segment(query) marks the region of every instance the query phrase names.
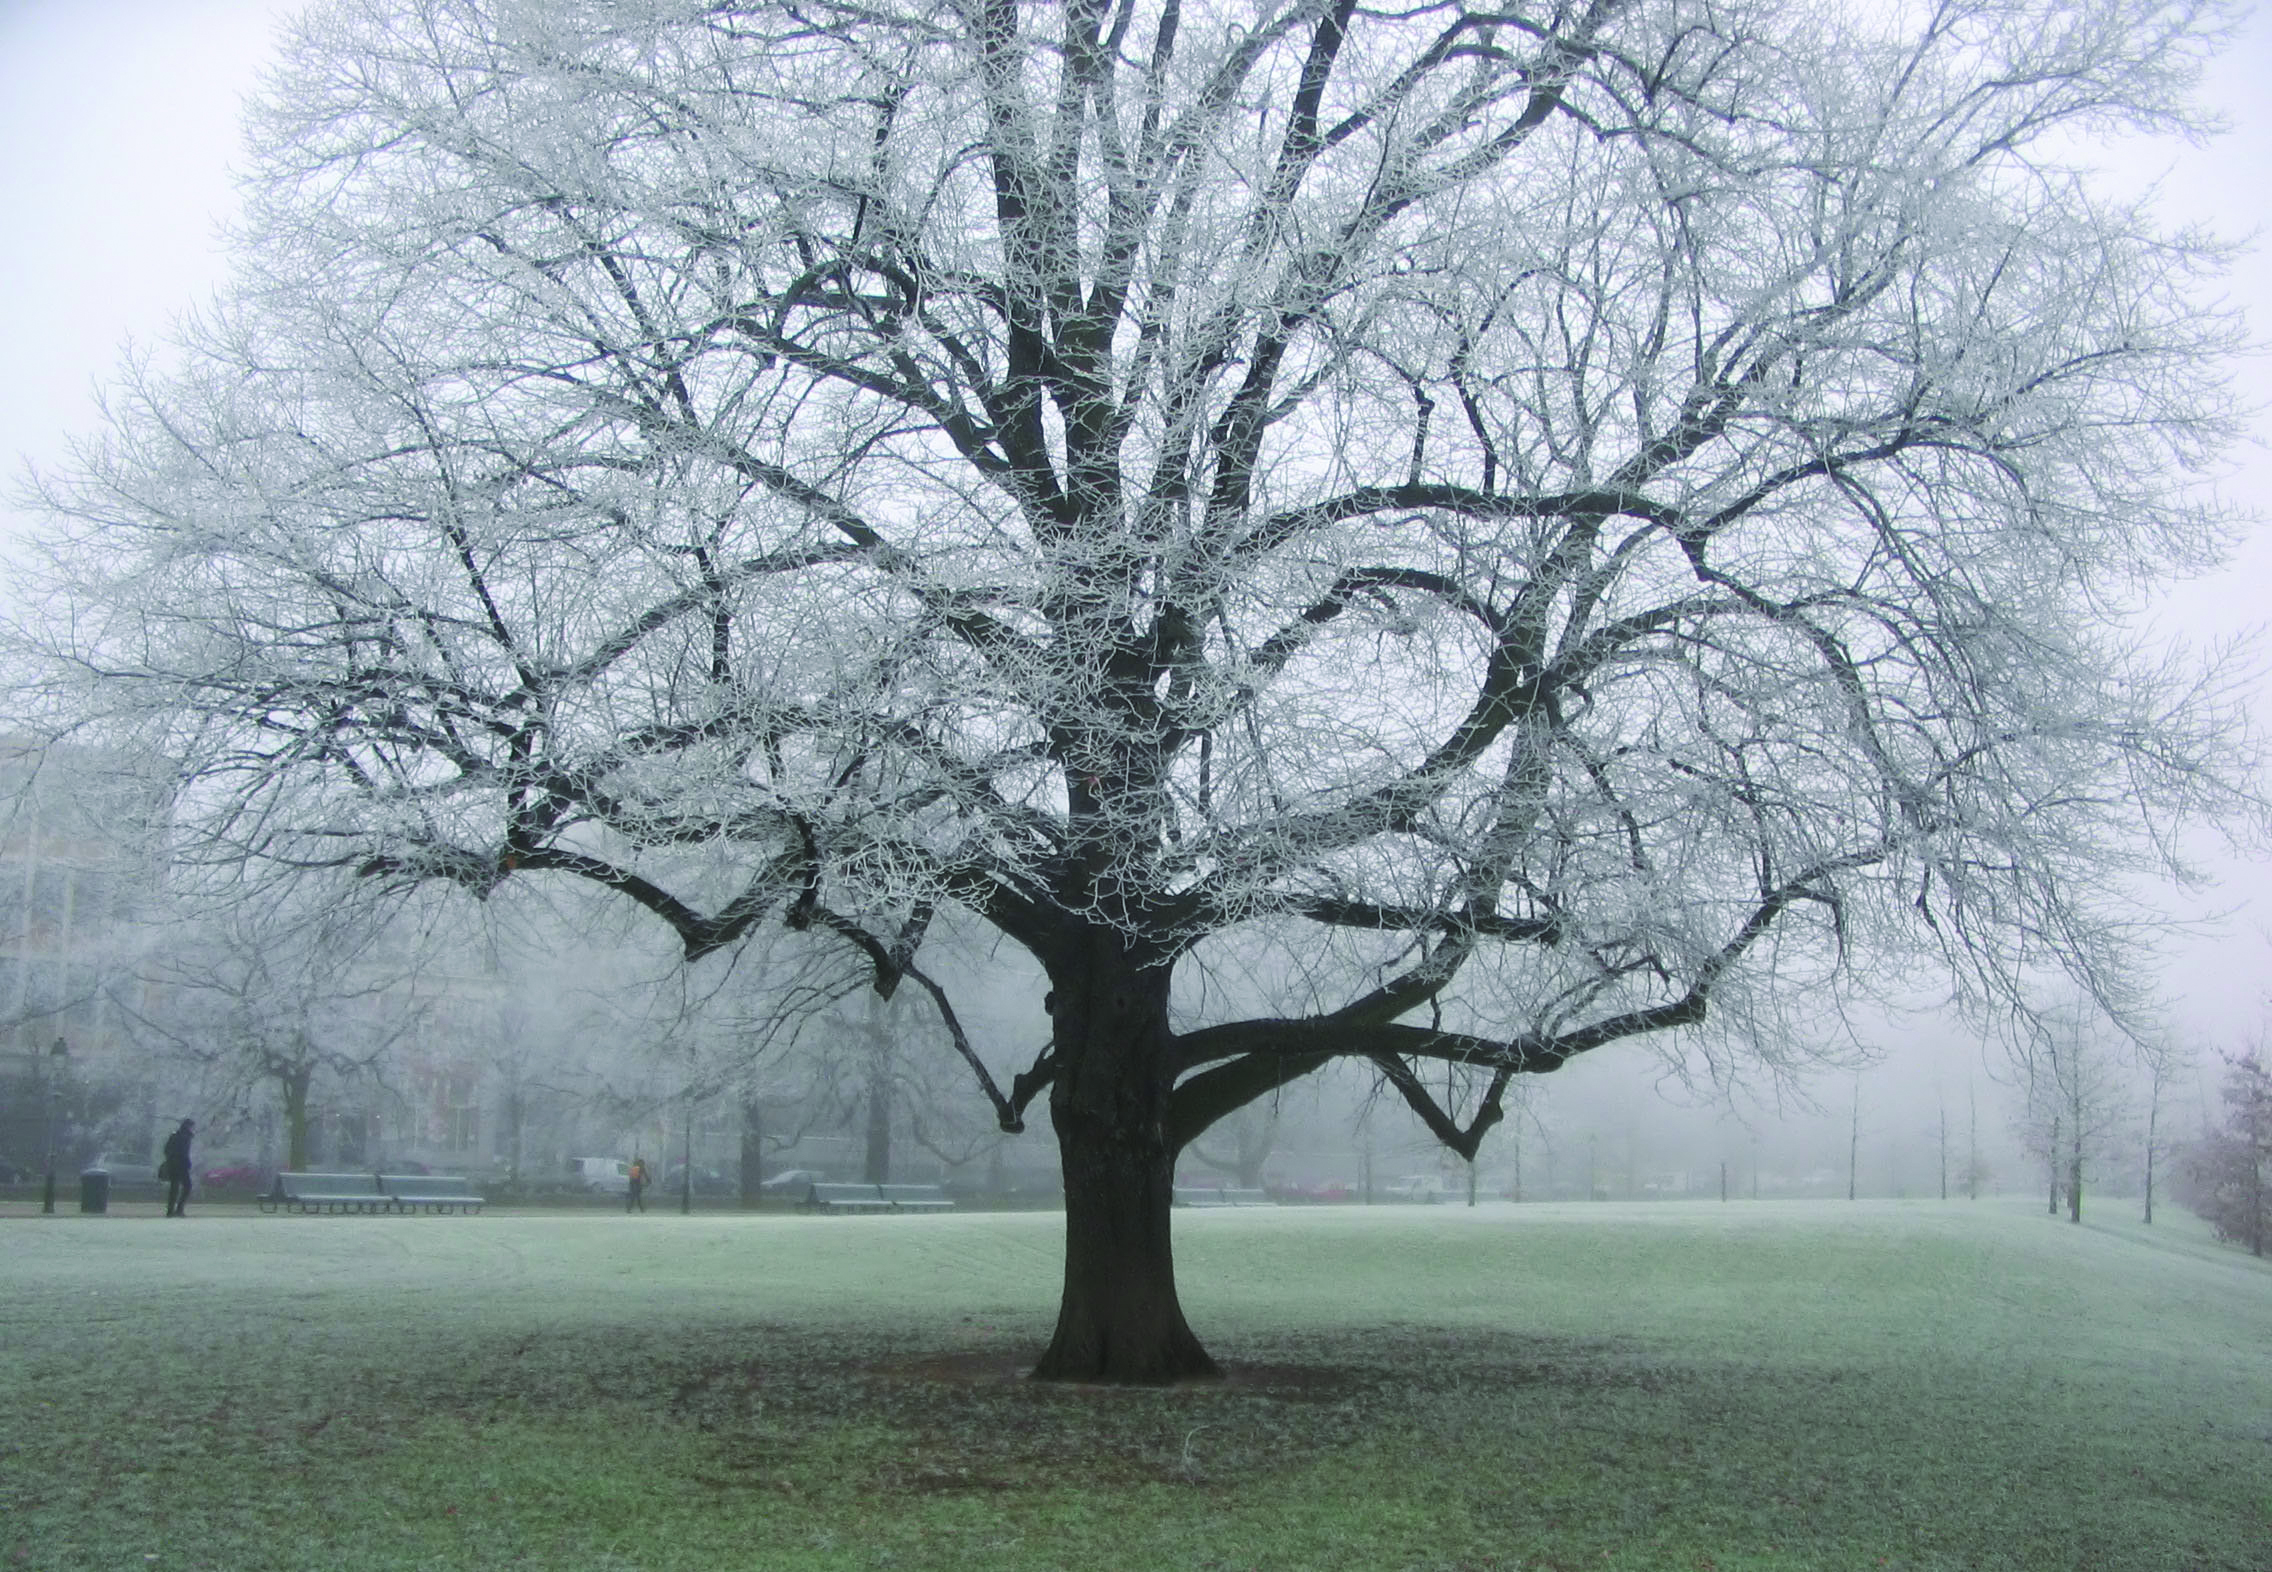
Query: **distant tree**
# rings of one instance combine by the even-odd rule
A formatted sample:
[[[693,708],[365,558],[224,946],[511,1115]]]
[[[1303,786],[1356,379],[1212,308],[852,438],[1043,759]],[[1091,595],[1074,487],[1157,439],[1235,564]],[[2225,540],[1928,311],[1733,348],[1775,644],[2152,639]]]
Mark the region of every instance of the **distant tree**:
[[[182,761],[187,849],[488,892],[507,879],[583,880],[641,906],[698,959],[780,922],[855,950],[880,996],[917,982],[1005,1130],[1046,1093],[1066,1181],[1065,1289],[1042,1376],[1161,1382],[1214,1369],[1178,1305],[1168,1211],[1175,1154],[1217,1121],[1344,1056],[1369,1066],[1449,1148],[1472,1160],[1512,1082],[1610,1044],[1677,1032],[1719,1059],[1808,1057],[1777,1001],[1867,998],[1935,966],[1990,1006],[2045,962],[2118,988],[2135,916],[2099,898],[2249,771],[2208,690],[2129,654],[2125,607],[2220,550],[2224,520],[2191,479],[2226,431],[2225,322],[2197,303],[2204,251],[2071,172],[2076,148],[2122,126],[2182,124],[2182,90],[2212,39],[2204,11],[2125,0],[1864,7],[1716,0],[1361,10],[1350,0],[496,6],[473,0],[349,0],[304,24],[261,111],[239,294],[193,331],[182,371],[119,389],[109,438],[49,489],[37,598],[49,715],[93,716]],[[1046,977],[1051,1040],[1016,1076],[972,1049],[921,957],[941,911],[990,926]],[[1463,1116],[1433,1090],[1444,1063],[1483,1077]],[[1198,986],[1233,970],[1271,979],[1243,996]]]
[[[2170,1088],[2178,1080],[2192,1071],[2191,1053],[2167,1043],[2150,1044],[2143,1056],[2146,1079],[2146,1106],[2140,1153],[2142,1164],[2142,1222],[2152,1225],[2158,1166],[2174,1147],[2163,1115]]]
[[[1264,1167],[1277,1142],[1280,1119],[1278,1100],[1274,1095],[1267,1103],[1249,1105],[1216,1124],[1217,1144],[1206,1144],[1196,1136],[1187,1149],[1217,1170],[1232,1173],[1241,1188],[1261,1188],[1264,1181]],[[1227,1149],[1220,1148],[1219,1141],[1227,1136],[1233,1144]]]
[[[2122,1151],[2131,1119],[2134,1087],[2127,1072],[2127,1054],[2138,1048],[2086,1004],[2078,1002],[2043,1010],[2018,1049],[2026,1072],[2025,1099],[2017,1119],[2024,1148],[2045,1164],[2049,1214],[2056,1216],[2064,1205],[2071,1223],[2081,1223],[2086,1180],[2098,1177]]]
[[[426,1009],[416,990],[421,961],[414,925],[392,903],[354,897],[331,882],[310,879],[279,890],[221,891],[204,900],[188,896],[143,957],[141,1007],[132,1012],[135,1038],[160,1061],[190,1071],[207,1106],[245,1110],[272,1096],[284,1130],[283,1167],[305,1171],[311,1161],[311,1118],[326,1093],[382,1086],[391,1051],[418,1029]]]
[[[1968,1075],[1967,1091],[1968,1115],[1968,1141],[1967,1158],[1960,1179],[1969,1200],[1977,1201],[1983,1187],[1991,1178],[1991,1169],[1983,1161],[1979,1153],[1977,1090],[1972,1078]]]
[[[1858,1193],[1858,1162],[1860,1127],[1860,1077],[1857,1073],[1854,1079],[1851,1099],[1848,1151],[1849,1180],[1847,1197],[1849,1201],[1856,1200]]]
[[[1505,1125],[1511,1149],[1509,1198],[1517,1202],[1524,1201],[1524,1144],[1526,1131],[1536,1136],[1548,1151],[1548,1199],[1552,1199],[1551,1140],[1545,1121],[1547,1097],[1544,1083],[1527,1079],[1512,1086],[1508,1093],[1509,1115]]]
[[[2186,1161],[2190,1184],[2189,1207],[2209,1222],[2221,1239],[2247,1245],[2255,1256],[2263,1256],[2272,1237],[2272,1070],[2257,1050],[2230,1060],[2221,1096],[2226,1108],[2224,1122],[2209,1129],[2192,1147]]]

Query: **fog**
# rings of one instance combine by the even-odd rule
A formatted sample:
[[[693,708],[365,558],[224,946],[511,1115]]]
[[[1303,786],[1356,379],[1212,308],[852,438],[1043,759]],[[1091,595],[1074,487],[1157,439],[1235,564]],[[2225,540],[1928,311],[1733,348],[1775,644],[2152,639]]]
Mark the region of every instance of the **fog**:
[[[339,1003],[343,1019],[381,999],[402,1020],[331,1054],[319,1075],[318,1140],[340,1161],[382,1139],[405,1158],[530,1170],[586,1148],[613,1152],[673,1140],[720,1173],[739,1173],[746,1105],[771,1125],[752,1149],[770,1167],[821,1154],[843,1169],[863,1162],[874,1027],[857,1003],[831,1006],[795,1032],[770,1016],[763,955],[682,976],[660,934],[581,902],[522,910],[416,911]],[[279,4],[234,0],[83,6],[20,0],[0,9],[0,197],[11,216],[0,253],[0,445],[15,463],[56,464],[97,421],[93,390],[129,344],[148,346],[221,280],[238,97],[256,82]],[[1924,1010],[1909,1019],[1835,1029],[1851,1068],[1727,1087],[1676,1071],[1648,1046],[1611,1046],[1538,1081],[1482,1152],[1482,1182],[1499,1193],[1719,1197],[1724,1164],[1729,1194],[1939,1195],[1942,1188],[2029,1191],[2040,1167],[2023,1137],[2024,1071],[1959,1018]],[[149,871],[102,853],[17,803],[5,852],[21,905],[3,1043],[15,1086],[0,1156],[22,1165],[38,1146],[54,1076],[72,1078],[76,1154],[145,1153],[166,1124],[191,1108],[214,1120],[208,1151],[257,1163],[283,1155],[276,1083],[150,1029],[154,967],[183,949],[180,930],[116,922],[138,906],[117,894]],[[2200,892],[2163,896],[2196,921],[2169,942],[2164,1038],[2191,1058],[2168,1092],[2177,1130],[2197,1125],[2214,1090],[2217,1055],[2253,1040],[2262,1010],[2268,904],[2265,861],[2204,842],[2199,857],[2218,874]],[[1421,1173],[1459,1182],[1412,1119],[1346,1076],[1284,1095],[1264,1175],[1287,1184],[1360,1186],[1368,1160],[1377,1183]],[[2128,156],[2124,169],[2175,213],[2233,227],[2232,193],[2259,189],[2272,159],[2272,119],[2259,88],[2272,58],[2272,25],[2259,13],[2204,86],[2232,130],[2207,148],[2173,144]],[[1046,1131],[998,1141],[951,1050],[916,1020],[893,1022],[897,1165],[1050,1167]],[[960,985],[973,1036],[999,1077],[1028,1064],[1045,1027],[1032,977],[974,956]],[[2244,541],[2227,571],[2172,595],[2154,633],[2199,643],[2253,626],[2272,560],[2261,532]],[[2144,1140],[2127,1122],[2108,1138],[2100,1183],[2109,1194],[2134,1187]],[[2272,471],[2258,443],[2237,453],[2229,492],[2244,510],[2266,505]],[[2235,261],[2231,297],[2263,322],[2272,269],[2260,248]],[[2260,357],[2240,369],[2242,395],[2261,405],[2272,382]],[[1200,1143],[1224,1156],[1228,1131]]]

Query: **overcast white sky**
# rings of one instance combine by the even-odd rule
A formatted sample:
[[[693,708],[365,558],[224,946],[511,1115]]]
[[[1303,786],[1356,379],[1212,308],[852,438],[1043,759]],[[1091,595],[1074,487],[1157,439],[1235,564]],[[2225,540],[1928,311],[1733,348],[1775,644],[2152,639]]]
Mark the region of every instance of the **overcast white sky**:
[[[257,83],[277,20],[299,8],[288,0],[0,0],[0,334],[0,473],[18,474],[24,460],[54,463],[71,434],[93,428],[92,388],[116,362],[125,341],[161,339],[172,316],[213,290],[226,269],[214,232],[234,201],[229,169],[237,153],[239,102]],[[2240,236],[2272,223],[2272,26],[2261,12],[2215,66],[2205,96],[2233,128],[2206,149],[2172,145],[2133,154],[2127,167],[2160,175],[2167,210]],[[2230,1046],[2259,1028],[2272,993],[2272,864],[2229,863],[2224,891],[2206,902],[2241,907],[2222,935],[2189,941],[2169,974],[2174,1021],[2214,1045]],[[2217,579],[2174,596],[2168,622],[2195,636],[2243,627],[2272,613],[2272,528]],[[2232,295],[2252,308],[2254,336],[2272,339],[2272,256],[2257,250],[2231,276]],[[2272,516],[2272,455],[2259,448],[2239,455],[2231,494],[2254,511]],[[2240,373],[2254,403],[2272,404],[2272,365],[2257,360]],[[2272,439],[2272,420],[2258,420],[2259,437]]]

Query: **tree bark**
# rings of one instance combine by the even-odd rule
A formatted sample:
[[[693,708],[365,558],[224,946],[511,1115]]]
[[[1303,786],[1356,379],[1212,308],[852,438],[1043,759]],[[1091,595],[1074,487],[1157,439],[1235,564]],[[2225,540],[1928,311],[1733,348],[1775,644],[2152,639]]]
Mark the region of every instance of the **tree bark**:
[[[2061,1124],[2058,1116],[2054,1114],[2048,1146],[2048,1215],[2054,1217],[2058,1216],[2060,1196],[2060,1160]]]
[[[740,1201],[745,1208],[754,1207],[762,1197],[760,1187],[763,1177],[763,1109],[758,1099],[749,1096],[741,1103],[740,1162]]]
[[[509,1183],[517,1189],[521,1181],[523,1134],[526,1116],[526,1099],[516,1082],[506,1096],[503,1109],[507,1128],[507,1175]]]
[[[1158,1385],[1221,1374],[1185,1321],[1174,1280],[1170,1211],[1175,1153],[1170,1143],[1170,1100],[1175,1073],[1167,1011],[1168,967],[1139,965],[1117,934],[1091,934],[1082,965],[1052,972],[1053,1033],[1059,1068],[1049,1099],[1065,1185],[1066,1238],[1063,1290],[1055,1334],[1033,1373],[1039,1379]]]
[[[2163,1073],[2157,1065],[2151,1087],[2148,1123],[2144,1148],[2144,1176],[2143,1223],[2150,1227],[2153,1222],[2154,1189],[2159,1097],[2162,1087]]]
[[[866,1091],[867,1113],[862,1182],[880,1185],[890,1182],[891,1152],[891,1088],[888,1074],[878,1073],[870,1076]]]
[[[1858,1191],[1859,1081],[1857,1076],[1851,1109],[1849,1163],[1849,1201],[1856,1200]]]
[[[287,1134],[286,1169],[302,1173],[307,1170],[309,1159],[309,1134],[308,1105],[313,1068],[301,1065],[277,1071],[277,1078],[281,1093]]]
[[[2250,1241],[2252,1254],[2260,1258],[2264,1255],[2267,1216],[2264,1202],[2263,1163],[2261,1151],[2252,1152],[2250,1176],[2252,1229]]]

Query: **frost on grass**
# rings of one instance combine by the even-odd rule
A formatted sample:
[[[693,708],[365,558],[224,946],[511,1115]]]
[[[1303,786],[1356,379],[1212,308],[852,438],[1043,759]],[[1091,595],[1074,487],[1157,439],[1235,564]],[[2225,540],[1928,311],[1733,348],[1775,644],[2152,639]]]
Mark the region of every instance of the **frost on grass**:
[[[1006,1306],[979,1272],[911,1297],[890,1290],[930,1271],[941,1233],[721,1218],[635,1231],[602,1220],[494,1217],[443,1230],[415,1220],[215,1221],[192,1247],[160,1229],[114,1225],[11,1233],[11,1288],[24,1290],[0,1374],[0,1557],[19,1543],[85,1547],[32,1565],[134,1566],[154,1535],[181,1565],[201,1564],[180,1523],[230,1569],[533,1564],[691,1569],[782,1546],[791,1566],[991,1566],[1518,1567],[1533,1552],[1579,1566],[1866,1565],[1897,1548],[1922,1567],[2147,1566],[2177,1542],[2206,1570],[2260,1565],[2264,1412],[2272,1406],[2272,1274],[2231,1253],[2046,1224],[2023,1208],[1772,1206],[1739,1228],[1702,1206],[1503,1209],[1488,1217],[1225,1217],[1194,1233],[1192,1291],[1221,1323],[1226,1381],[1156,1391],[1030,1382],[1017,1360],[1047,1328],[1046,1297]],[[954,1218],[954,1253],[1009,1268],[1031,1249],[1034,1218]],[[140,1282],[131,1310],[87,1316],[91,1293]]]
[[[192,329],[176,375],[139,370],[115,396],[110,437],[52,483],[24,598],[56,613],[20,640],[41,715],[176,762],[175,845],[227,879],[254,865],[466,891],[571,887],[630,902],[697,962],[770,930],[818,955],[809,992],[906,989],[1004,1130],[1046,1100],[1076,1221],[1049,1374],[1163,1380],[1209,1368],[1176,1298],[1166,1201],[1177,1152],[1219,1120],[1340,1058],[1358,1061],[1463,1156],[1504,1116],[1510,1084],[1608,1044],[1684,1031],[1717,1073],[1784,1068],[1821,1050],[1784,1007],[1911,996],[1930,973],[1992,1007],[2062,967],[2114,1003],[2139,950],[2133,904],[2192,817],[2254,805],[2249,761],[2218,693],[2134,648],[2127,617],[2160,582],[2218,559],[2228,520],[2202,483],[2232,416],[2216,370],[2233,328],[2206,300],[2213,247],[2098,189],[2071,151],[2120,127],[2179,127],[2215,13],[2139,0],[1878,7],[1763,0],[1616,0],[1515,11],[1230,0],[958,6],[343,0],[301,29],[259,116],[239,291]],[[959,946],[1020,951],[1048,1040],[1016,1052],[972,1041],[934,964]]]

